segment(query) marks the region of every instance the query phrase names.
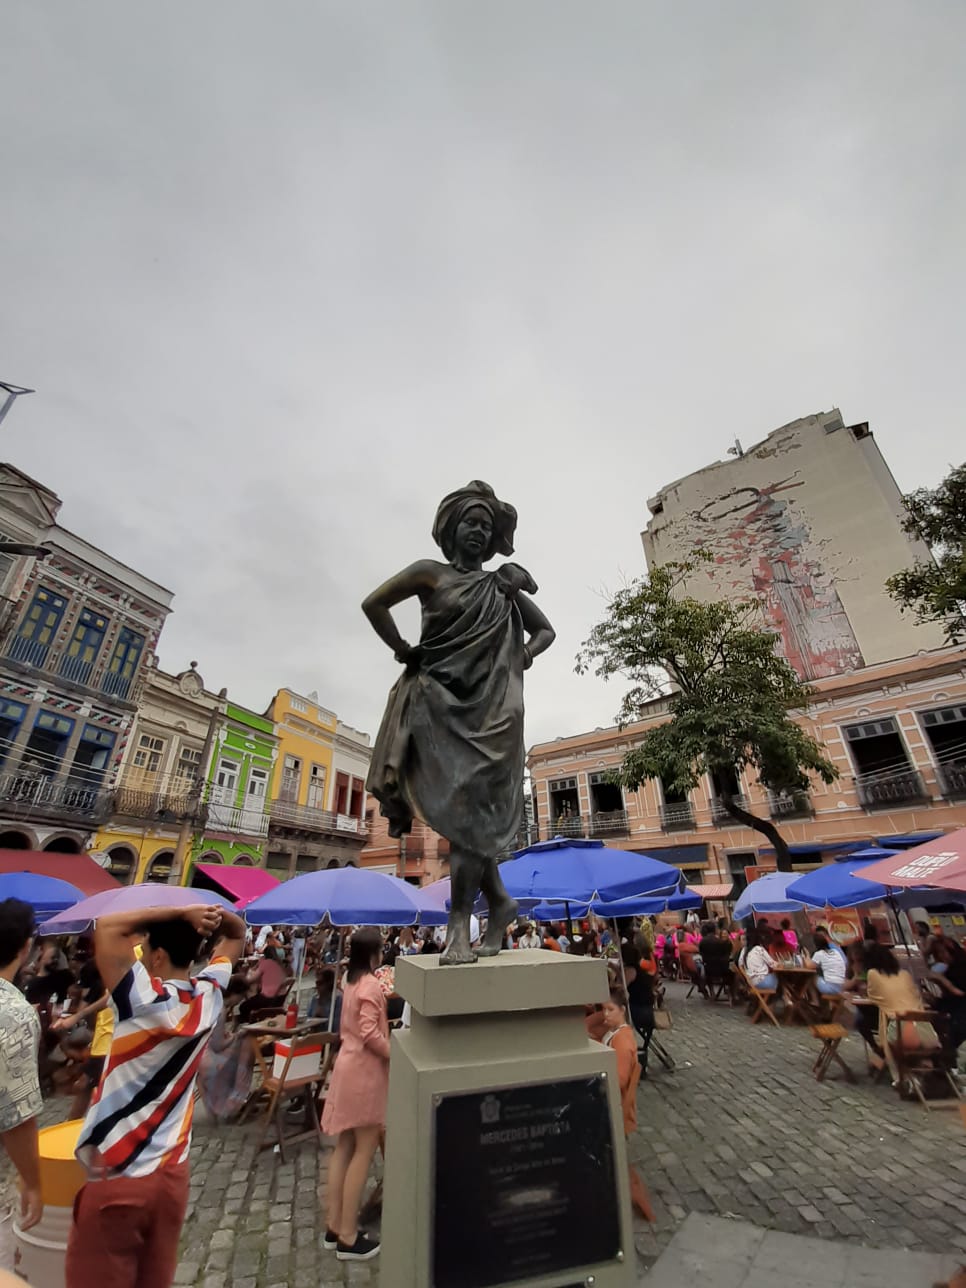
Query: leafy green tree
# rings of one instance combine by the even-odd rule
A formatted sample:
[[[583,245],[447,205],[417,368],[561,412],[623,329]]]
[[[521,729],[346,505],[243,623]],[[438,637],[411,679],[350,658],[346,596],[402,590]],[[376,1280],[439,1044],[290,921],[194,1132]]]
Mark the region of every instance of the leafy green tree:
[[[636,790],[646,778],[659,778],[675,792],[689,793],[706,773],[715,773],[721,782],[751,770],[758,782],[775,792],[801,793],[809,788],[811,774],[831,783],[839,774],[818,743],[788,714],[806,709],[812,692],[776,650],[777,636],[759,628],[754,603],[701,602],[680,593],[683,583],[709,556],[699,551],[691,561],[661,565],[612,596],[604,620],[596,625],[577,656],[577,673],[592,672],[605,679],[620,674],[632,682],[617,718],[622,727],[643,717],[647,703],[660,696],[668,698],[669,720],[648,730],[626,755],[614,779],[628,790]],[[724,810],[737,822],[758,831],[774,845],[779,870],[791,871],[789,848],[774,823],[751,812],[728,791],[718,793]]]
[[[920,489],[903,497],[908,513],[904,523],[905,530],[923,540],[933,550],[934,562],[916,564],[891,576],[886,583],[890,595],[905,608],[913,610],[920,621],[942,621],[949,644],[966,642],[966,497],[966,463],[953,469],[935,489]]]

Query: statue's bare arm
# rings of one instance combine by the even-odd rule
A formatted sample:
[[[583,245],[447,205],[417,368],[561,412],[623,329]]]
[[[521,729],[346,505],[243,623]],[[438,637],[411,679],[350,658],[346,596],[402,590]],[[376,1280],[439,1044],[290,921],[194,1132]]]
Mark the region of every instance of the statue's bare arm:
[[[400,634],[390,610],[396,605],[416,595],[422,600],[437,588],[440,573],[446,566],[432,560],[422,560],[411,565],[388,580],[375,590],[363,601],[362,608],[377,634],[392,650],[399,662],[409,663],[415,650]]]
[[[526,651],[530,661],[551,646],[555,639],[555,632],[549,621],[533,601],[520,592],[516,597],[524,627],[529,636],[526,646]]]

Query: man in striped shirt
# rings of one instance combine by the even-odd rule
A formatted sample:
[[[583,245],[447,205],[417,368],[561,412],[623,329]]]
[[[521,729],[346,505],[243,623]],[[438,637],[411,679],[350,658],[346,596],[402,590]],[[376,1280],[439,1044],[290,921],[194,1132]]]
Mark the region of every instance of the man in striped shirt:
[[[84,1122],[76,1151],[90,1178],[77,1197],[65,1268],[67,1288],[169,1288],[176,1270],[178,1241],[188,1201],[188,1166],[195,1081],[209,1036],[222,1010],[224,990],[244,944],[246,926],[235,914],[201,904],[180,908],[164,907],[105,915],[96,923],[95,958],[115,1015],[114,1033],[104,1072]],[[220,931],[209,966],[193,978],[188,975],[205,939]],[[143,937],[142,958],[136,961],[135,941]]]

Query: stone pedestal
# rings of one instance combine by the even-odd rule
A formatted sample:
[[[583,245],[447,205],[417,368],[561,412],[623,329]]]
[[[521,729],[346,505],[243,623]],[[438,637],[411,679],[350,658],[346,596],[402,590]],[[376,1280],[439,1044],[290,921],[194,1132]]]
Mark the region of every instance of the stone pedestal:
[[[558,1288],[625,1288],[635,1282],[635,1268],[626,1159],[615,1054],[586,1036],[583,1007],[608,996],[604,963],[540,950],[516,950],[460,968],[440,966],[437,956],[400,957],[396,964],[396,988],[412,1007],[412,1029],[394,1034],[390,1075],[380,1282],[384,1288]]]

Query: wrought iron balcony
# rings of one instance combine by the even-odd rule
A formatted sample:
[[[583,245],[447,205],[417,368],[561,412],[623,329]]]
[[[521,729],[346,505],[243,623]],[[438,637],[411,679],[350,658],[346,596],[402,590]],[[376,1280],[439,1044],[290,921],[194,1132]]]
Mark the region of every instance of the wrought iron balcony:
[[[937,765],[937,776],[943,798],[955,798],[966,797],[966,761],[954,761]]]
[[[608,835],[620,835],[629,833],[628,815],[626,810],[613,810],[592,813],[590,816],[588,834],[592,838]]]
[[[173,784],[166,788],[154,788],[147,786],[135,787],[123,785],[115,791],[113,813],[118,816],[148,820],[181,822],[187,819],[202,823],[207,809],[199,798],[198,790],[191,791],[186,784]]]
[[[735,821],[726,808],[722,799],[716,796],[711,799],[711,813],[712,821],[716,823],[728,822],[735,823]],[[749,803],[747,797],[741,794],[735,794],[730,798],[733,804],[742,809],[747,809]]]
[[[239,808],[232,805],[210,801],[207,807],[207,825],[209,829],[216,831],[236,832],[248,836],[264,837],[268,835],[269,825],[269,815],[263,811]]]
[[[813,813],[809,794],[805,791],[776,793],[768,790],[767,796],[769,812],[772,818],[809,818]]]
[[[930,799],[922,777],[916,769],[907,768],[899,770],[889,770],[857,775],[854,780],[856,791],[861,805],[867,809],[885,808],[906,802],[916,802]]]
[[[367,827],[364,820],[311,807],[303,806],[286,801],[276,800],[269,805],[269,815],[272,826],[317,833],[357,835],[361,839],[367,835]]]
[[[5,650],[6,659],[27,669],[40,671],[67,682],[124,702],[133,701],[136,696],[136,677],[108,671],[96,677],[97,659],[85,661],[62,650],[56,650],[47,645],[17,636],[8,641]]]
[[[32,773],[28,770],[15,770],[0,774],[0,806],[7,817],[23,819],[32,818],[67,821],[76,826],[82,822],[87,825],[96,825],[107,821],[111,813],[113,793],[103,790],[99,783],[92,783],[76,778],[72,779]]]
[[[583,818],[578,814],[570,814],[568,815],[561,815],[554,821],[552,830],[554,836],[573,837],[583,837]]]
[[[695,826],[694,813],[692,803],[688,801],[665,803],[660,808],[660,817],[662,829],[666,831],[677,830],[688,830]]]

